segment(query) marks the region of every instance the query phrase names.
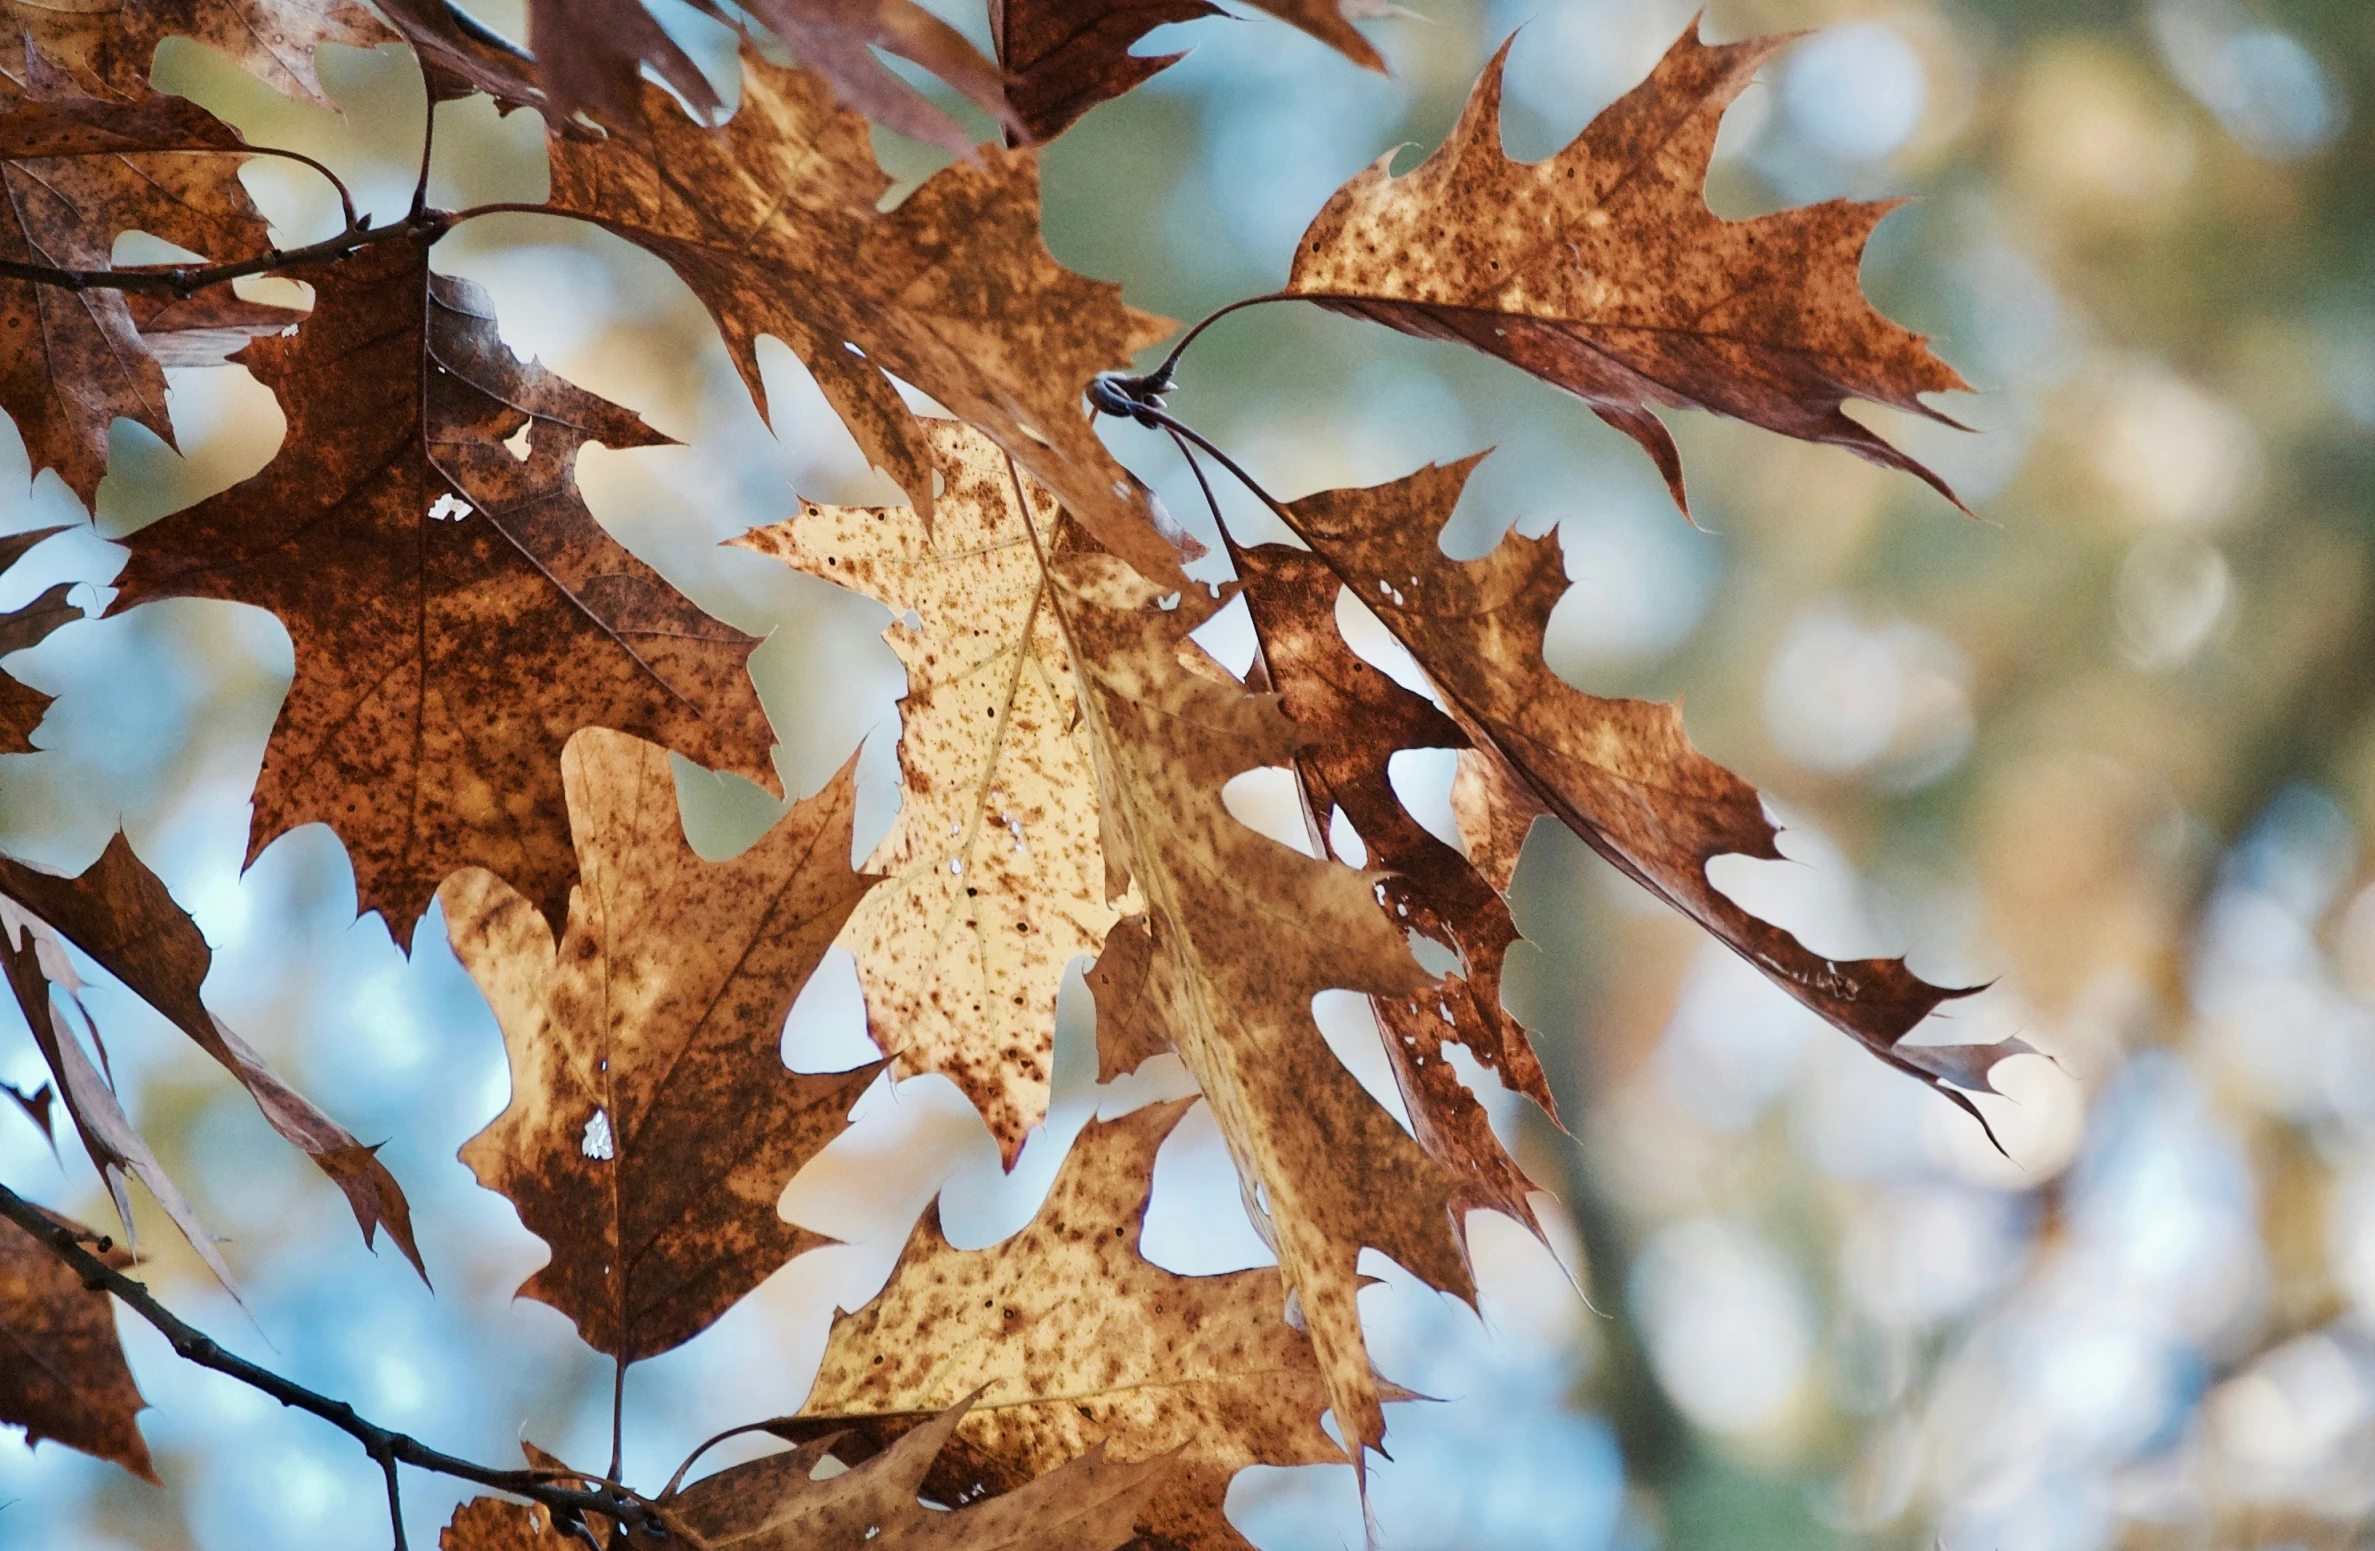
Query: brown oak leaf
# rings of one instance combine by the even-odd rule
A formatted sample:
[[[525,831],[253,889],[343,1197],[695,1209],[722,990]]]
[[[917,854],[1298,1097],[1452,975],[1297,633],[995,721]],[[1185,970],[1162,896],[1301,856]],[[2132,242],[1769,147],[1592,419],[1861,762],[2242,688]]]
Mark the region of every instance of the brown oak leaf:
[[[557,923],[575,871],[557,770],[560,747],[578,726],[601,725],[667,740],[690,757],[772,782],[769,729],[744,665],[754,640],[707,617],[600,529],[575,489],[574,458],[588,440],[628,448],[662,441],[637,417],[509,354],[478,288],[428,271],[426,244],[391,240],[307,276],[318,292],[315,308],[294,336],[256,339],[237,358],[277,394],[290,425],[281,452],[252,480],[134,533],[114,609],[179,595],[226,599],[271,609],[291,634],[297,673],[268,746],[255,798],[249,857],[291,827],[320,820],[337,831],[354,863],[361,910],[380,910],[402,944],[440,881],[460,866],[486,866],[512,881]],[[525,459],[505,442],[525,432]]]
[[[187,36],[231,58],[281,94],[334,108],[315,71],[314,52],[325,42],[367,48],[396,40],[385,24],[355,0],[122,0],[61,4],[51,0],[0,0],[10,26],[30,51],[71,75],[84,90],[101,96],[136,97],[145,90],[155,49],[167,36]]]
[[[1061,1551],[1114,1551],[1134,1540],[1134,1525],[1169,1474],[1167,1458],[1118,1463],[1098,1447],[998,1496],[931,1510],[917,1498],[972,1401],[969,1396],[840,1474],[818,1479],[812,1474],[839,1441],[831,1435],[716,1473],[662,1499],[664,1522],[699,1551]]]
[[[855,761],[737,858],[705,863],[682,837],[673,769],[666,749],[602,728],[572,736],[560,762],[581,869],[559,945],[533,902],[483,869],[459,872],[439,890],[452,946],[496,1011],[514,1078],[510,1106],[460,1152],[483,1186],[506,1195],[554,1257],[520,1291],[568,1314],[588,1344],[629,1363],[682,1345],[818,1236],[782,1220],[776,1206],[792,1175],[841,1131],[879,1062],[834,1075],[795,1075],[781,1060],[781,1030],[795,998],[873,879],[850,868]]]
[[[1478,457],[1376,487],[1322,492],[1287,504],[1294,530],[1369,607],[1427,672],[1477,751],[1496,757],[1554,815],[1618,869],[1695,920],[1802,1003],[1900,1070],[1916,1075],[1977,1116],[1962,1088],[1987,1088],[1987,1068],[2030,1047],[2017,1040],[1982,1047],[1903,1044],[1904,1037],[1942,1003],[1973,992],[1935,987],[1912,974],[1902,959],[1834,961],[1812,953],[1787,932],[1750,914],[1711,884],[1705,866],[1719,854],[1778,860],[1776,833],[1754,788],[1691,747],[1677,705],[1596,697],[1572,688],[1548,669],[1541,650],[1549,616],[1568,586],[1558,541],[1510,534],[1494,552],[1473,564],[1450,561],[1436,542]]]
[[[849,107],[897,131],[964,156],[974,150],[970,133],[888,69],[872,53],[876,47],[925,67],[1002,123],[1010,118],[1003,73],[980,55],[954,26],[910,0],[750,0],[750,10],[783,40],[801,62],[827,79]]]
[[[162,1014],[241,1083],[277,1133],[304,1152],[344,1193],[368,1245],[382,1225],[408,1261],[427,1279],[403,1191],[376,1154],[281,1078],[266,1060],[206,1008],[199,993],[211,966],[211,952],[199,929],[118,832],[94,864],[76,877],[61,877],[0,856],[0,896],[40,919]]]
[[[1486,70],[1446,143],[1409,175],[1392,176],[1389,154],[1344,185],[1302,236],[1286,292],[1418,336],[1468,343],[1575,394],[1646,450],[1687,512],[1678,450],[1651,406],[1703,408],[1805,440],[1842,446],[1876,463],[1913,473],[1953,500],[1943,480],[1843,413],[1847,398],[1867,399],[1953,425],[1919,396],[1968,386],[1916,336],[1873,310],[1860,292],[1858,262],[1871,230],[1895,203],[1836,200],[1731,223],[1708,209],[1701,191],[1722,112],[1788,37],[1706,47],[1693,24],[1642,84],[1604,111],[1560,153],[1535,165],[1511,161],[1501,147],[1499,111],[1506,42]]]
[[[1185,57],[1184,53],[1137,55],[1130,49],[1155,27],[1226,14],[1206,0],[990,0],[989,15],[996,54],[1010,78],[1006,93],[1025,144],[1053,140],[1092,107],[1123,94]]]
[[[844,939],[855,956],[875,1037],[906,1071],[946,1073],[980,1109],[1010,1168],[1028,1133],[1046,1117],[1057,993],[1070,962],[1096,953],[1117,914],[1106,902],[1093,774],[1063,632],[1045,603],[1042,573],[1021,504],[1027,487],[1039,531],[1055,534],[1062,516],[1044,488],[1022,479],[993,441],[957,421],[932,421],[925,432],[944,486],[929,528],[912,508],[806,508],[798,519],[751,533],[734,542],[879,600],[900,617],[884,633],[909,674],[901,709],[902,802],[896,822],[865,864],[887,878],[854,913]]]
[[[54,585],[26,604],[0,616],[0,658],[39,643],[60,626],[84,617],[82,608],[66,601],[75,583],[63,582]],[[42,720],[53,697],[25,685],[13,677],[0,672],[0,753],[27,753],[35,751],[29,736]],[[0,572],[4,572],[34,546],[65,528],[51,527],[0,537]]]
[[[24,1428],[28,1445],[49,1439],[120,1465],[154,1484],[158,1480],[135,1418],[146,1405],[125,1361],[109,1294],[90,1287],[47,1246],[15,1222],[0,1220],[0,1423]],[[129,1254],[112,1248],[100,1257],[120,1269],[132,1263]],[[52,1219],[87,1239],[96,1237],[79,1225],[49,1212]]]
[[[1184,580],[1180,557],[1195,550],[1103,447],[1080,401],[1087,380],[1165,336],[1171,325],[1123,305],[1117,288],[1060,267],[1040,240],[1037,162],[1027,150],[990,150],[940,171],[888,215],[875,208],[890,184],[871,159],[865,120],[837,105],[817,75],[745,58],[742,106],[721,132],[697,127],[658,89],[646,87],[645,136],[594,143],[552,141],[552,207],[602,225],[659,256],[703,299],[754,397],[764,402],[756,342],[775,335],[804,361],[871,461],[898,483],[928,520],[933,509],[932,462],[922,429],[885,373],[917,388],[992,438],[1053,493],[1102,546],[1174,588]]]
[[[1288,764],[1310,740],[1273,695],[1250,693],[1211,667],[1191,667],[1181,647],[1220,602],[1192,587],[1165,610],[1160,589],[1107,555],[1082,554],[1052,560],[1052,589],[1082,683],[1084,716],[1092,731],[1110,849],[1146,901],[1144,923],[1117,926],[1113,940],[1127,945],[1143,930],[1140,1020],[1159,1024],[1210,1100],[1255,1218],[1276,1251],[1286,1286],[1312,1336],[1334,1410],[1356,1464],[1383,1434],[1378,1388],[1359,1329],[1357,1257],[1372,1246],[1435,1287],[1474,1297],[1452,1216],[1461,1183],[1377,1104],[1329,1049],[1311,1016],[1312,997],[1330,987],[1395,998],[1419,995],[1431,983],[1376,900],[1379,877],[1297,853],[1243,825],[1226,810],[1221,789],[1243,770]]]
[[[1329,1400],[1309,1338],[1277,1317],[1285,1294],[1279,1273],[1268,1268],[1211,1276],[1178,1276],[1141,1259],[1138,1246],[1158,1148],[1190,1105],[1184,1101],[1156,1105],[1082,1129],[1033,1221],[1010,1239],[976,1252],[950,1246],[934,1213],[919,1224],[884,1290],[861,1310],[837,1319],[801,1419],[818,1429],[927,1417],[977,1389],[982,1392],[941,1462],[971,1466],[972,1480],[926,1483],[945,1502],[985,1483],[1003,1491],[1105,1444],[1115,1460],[1171,1455],[1177,1464],[1136,1525],[1143,1536],[1188,1551],[1246,1545],[1222,1514],[1229,1479],[1245,1466],[1335,1463],[1343,1456],[1319,1425]]]
[[[1465,747],[1469,740],[1442,711],[1360,658],[1345,641],[1335,618],[1340,581],[1315,554],[1282,545],[1231,550],[1260,644],[1262,662],[1290,717],[1313,740],[1295,755],[1294,767],[1319,836],[1331,834],[1330,811],[1340,811],[1367,849],[1364,864],[1391,874],[1383,885],[1383,901],[1393,920],[1459,954],[1462,969],[1413,998],[1374,998],[1388,1056],[1419,1142],[1466,1182],[1461,1208],[1490,1206],[1541,1232],[1527,1197],[1536,1188],[1498,1141],[1480,1104],[1442,1054],[1445,1042],[1462,1043],[1479,1062],[1555,1117],[1556,1106],[1525,1030],[1501,1005],[1502,962],[1519,933],[1500,894],[1457,852],[1409,815],[1390,783],[1390,757],[1400,749]]]
[[[301,309],[242,298],[228,282],[195,290],[187,298],[160,291],[127,292],[125,298],[143,343],[159,365],[168,368],[214,368],[230,364],[230,359],[251,340],[290,333],[306,316]]]
[[[136,228],[203,255],[235,259],[269,248],[268,228],[234,174],[249,152],[236,132],[193,103],[145,89],[130,102],[89,97],[63,82],[49,81],[47,97],[0,88],[0,183],[6,186],[8,216],[0,225],[0,258],[56,269],[107,269],[117,236]],[[119,418],[134,420],[171,444],[165,379],[124,292],[102,288],[80,289],[0,276],[0,406],[17,422],[34,472],[51,467],[88,507],[105,471],[110,427]]]

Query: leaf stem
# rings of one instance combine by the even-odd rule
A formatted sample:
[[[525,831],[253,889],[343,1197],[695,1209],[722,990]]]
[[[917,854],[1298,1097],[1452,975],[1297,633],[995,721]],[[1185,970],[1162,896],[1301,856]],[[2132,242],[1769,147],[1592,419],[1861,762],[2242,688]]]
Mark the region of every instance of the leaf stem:
[[[286,1406],[317,1416],[357,1440],[387,1476],[392,1514],[397,1512],[398,1546],[402,1545],[396,1466],[401,1463],[533,1500],[551,1509],[557,1522],[582,1523],[586,1514],[598,1514],[655,1535],[660,1532],[661,1517],[644,1498],[616,1487],[598,1492],[558,1485],[545,1471],[495,1469],[433,1449],[414,1438],[364,1419],[347,1402],[335,1401],[230,1352],[164,1307],[144,1284],[121,1273],[84,1247],[74,1230],[57,1222],[5,1185],[0,1185],[0,1214],[31,1235],[94,1290],[109,1292],[165,1336],[178,1357],[240,1381]]]
[[[438,105],[437,95],[424,66],[422,74],[425,118],[418,173],[408,212],[408,220],[419,220],[425,211],[435,140],[435,117]]]
[[[1163,391],[1167,391],[1177,365],[1186,351],[1204,331],[1217,321],[1240,310],[1272,302],[1299,300],[1299,296],[1283,292],[1273,292],[1242,299],[1231,303],[1209,314],[1192,326],[1173,348],[1156,370],[1145,375],[1145,381],[1163,383]]]

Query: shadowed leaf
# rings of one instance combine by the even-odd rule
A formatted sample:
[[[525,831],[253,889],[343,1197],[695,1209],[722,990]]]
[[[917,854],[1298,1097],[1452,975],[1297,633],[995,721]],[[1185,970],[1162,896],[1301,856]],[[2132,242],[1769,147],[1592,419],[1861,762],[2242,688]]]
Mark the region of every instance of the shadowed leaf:
[[[1226,14],[1204,0],[990,0],[989,13],[997,57],[1009,74],[1008,99],[1028,143],[1051,141],[1094,106],[1125,93],[1179,60],[1185,54],[1137,55],[1131,47],[1156,27]]]
[[[7,192],[7,218],[0,221],[0,258],[58,269],[107,269],[117,236],[135,228],[212,258],[240,258],[269,249],[268,229],[235,175],[248,150],[237,133],[192,102],[140,88],[130,102],[92,98],[45,70],[36,74],[41,96],[0,83],[0,180]],[[165,379],[124,292],[105,289],[74,289],[0,276],[0,402],[22,433],[33,471],[52,468],[88,507],[106,470],[110,426],[119,418],[133,420],[172,444]]]
[[[1057,992],[1070,962],[1096,953],[1117,914],[1106,902],[1094,785],[1069,657],[1044,588],[1012,464],[987,437],[955,421],[934,421],[925,430],[945,486],[928,529],[912,508],[806,508],[800,518],[746,535],[736,543],[874,598],[921,627],[895,621],[884,634],[908,671],[908,691],[901,703],[902,802],[896,822],[866,864],[887,879],[854,913],[844,938],[855,956],[874,1034],[907,1072],[945,1072],[982,1111],[1009,1167],[1046,1111]],[[1032,481],[1033,523],[1051,537],[1063,521],[1052,499]]]
[[[1869,233],[1894,204],[1837,200],[1733,223],[1716,217],[1701,192],[1722,112],[1788,37],[1712,47],[1700,44],[1695,22],[1642,84],[1598,116],[1565,150],[1538,164],[1515,163],[1502,152],[1499,112],[1506,42],[1482,76],[1449,139],[1422,166],[1397,179],[1387,156],[1343,186],[1300,240],[1287,292],[1415,335],[1467,343],[1578,395],[1651,454],[1678,504],[1685,504],[1679,452],[1651,407],[1700,407],[1805,440],[1843,446],[1879,464],[1915,473],[1953,501],[1945,482],[1842,413],[1844,400],[1861,398],[1944,421],[1919,396],[1968,386],[1916,336],[1873,311],[1859,289],[1858,264]]]
[[[467,282],[429,274],[424,244],[390,241],[308,275],[318,302],[295,337],[256,339],[238,358],[277,394],[290,425],[280,454],[254,479],[134,533],[114,610],[181,595],[226,599],[271,609],[291,634],[297,673],[274,729],[256,792],[249,855],[303,822],[330,823],[353,858],[360,909],[381,911],[402,944],[439,882],[458,867],[484,866],[511,880],[557,923],[574,873],[558,769],[560,747],[575,728],[593,723],[666,740],[693,758],[772,782],[771,734],[744,666],[754,640],[709,618],[601,530],[578,496],[573,464],[586,441],[633,448],[662,440],[633,415],[513,356],[501,343],[485,296]],[[504,444],[524,430],[528,457]]]
[[[124,1359],[109,1294],[90,1288],[42,1242],[12,1221],[0,1221],[0,1423],[23,1428],[28,1446],[47,1439],[118,1464],[154,1484],[157,1479],[135,1418],[146,1405]],[[120,1269],[132,1263],[129,1254],[114,1248],[101,1257]],[[51,1218],[89,1240],[95,1235],[51,1212]]]
[[[553,1256],[520,1290],[567,1313],[589,1345],[631,1363],[686,1342],[799,1251],[824,1240],[781,1219],[776,1204],[793,1174],[848,1125],[847,1114],[880,1063],[833,1075],[797,1075],[783,1065],[780,1036],[791,1005],[872,879],[849,867],[855,761],[742,854],[722,864],[701,861],[681,835],[673,770],[666,750],[616,732],[591,728],[572,737],[560,762],[581,866],[559,947],[534,903],[482,869],[459,873],[440,890],[449,938],[502,1024],[513,1084],[510,1105],[460,1153],[483,1185],[508,1197]]]

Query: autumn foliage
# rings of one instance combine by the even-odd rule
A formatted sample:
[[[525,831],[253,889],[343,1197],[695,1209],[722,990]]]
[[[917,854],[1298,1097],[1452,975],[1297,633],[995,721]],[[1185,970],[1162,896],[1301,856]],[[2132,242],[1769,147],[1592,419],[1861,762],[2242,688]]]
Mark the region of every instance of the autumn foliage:
[[[1464,564],[1436,544],[1478,459],[1267,503],[1300,544],[1228,545],[1226,583],[1112,451],[1167,437],[1205,480],[1246,476],[1164,404],[1194,332],[1148,371],[1132,359],[1178,332],[1053,259],[1039,239],[1039,143],[1170,62],[1129,52],[1153,26],[1215,13],[1200,0],[990,0],[994,60],[910,0],[754,0],[735,111],[636,0],[533,0],[516,43],[431,0],[144,0],[71,12],[10,1],[0,160],[13,199],[0,233],[0,396],[34,462],[91,498],[119,417],[169,436],[162,366],[241,365],[279,401],[287,436],[260,474],[134,532],[113,612],[189,596],[269,609],[294,643],[295,673],[256,784],[249,857],[297,825],[327,824],[400,944],[431,907],[502,1028],[512,1099],[461,1157],[552,1252],[524,1287],[622,1366],[681,1346],[817,1239],[776,1207],[879,1072],[945,1074],[977,1105],[1009,1166],[1047,1111],[1059,984],[1086,963],[1104,1075],[1176,1051],[1211,1109],[1277,1267],[1189,1278],[1138,1255],[1155,1154],[1184,1103],[1091,1125],[1029,1226],[988,1249],[957,1250],[927,1214],[879,1297],[836,1322],[815,1388],[797,1414],[751,1420],[789,1450],[661,1485],[550,1459],[474,1466],[306,1400],[386,1468],[400,1546],[399,1464],[493,1487],[442,1530],[445,1551],[561,1546],[1213,1548],[1242,1544],[1221,1506],[1242,1467],[1365,1460],[1386,1428],[1357,1305],[1365,1248],[1472,1302],[1466,1214],[1487,1207],[1539,1229],[1527,1179],[1446,1055],[1450,1045],[1549,1111],[1551,1088],[1501,989],[1515,852],[1538,817],[1557,822],[1874,1055],[1962,1103],[2014,1049],[1905,1042],[1950,990],[1891,960],[1829,961],[1710,884],[1714,857],[1779,855],[1757,792],[1692,747],[1677,707],[1587,694],[1546,666],[1543,632],[1567,580],[1556,542],[1516,537]],[[746,671],[755,640],[709,617],[602,530],[577,492],[578,453],[661,441],[638,417],[506,349],[485,294],[432,268],[435,244],[482,211],[427,208],[283,252],[236,177],[264,148],[148,81],[156,44],[177,33],[228,53],[281,93],[317,99],[320,43],[409,46],[434,99],[484,93],[545,120],[553,215],[599,226],[656,256],[701,299],[754,396],[763,337],[789,345],[904,505],[799,508],[737,544],[886,604],[905,674],[899,817],[869,857],[852,858],[855,760],[737,857],[705,861],[682,832],[671,754],[775,786],[772,730]],[[1275,295],[1472,347],[1570,392],[1645,449],[1681,507],[1685,473],[1658,410],[1703,408],[1943,483],[1841,410],[1853,398],[1914,410],[1961,379],[1861,296],[1856,266],[1885,205],[1841,202],[1729,222],[1700,193],[1721,113],[1783,39],[1707,46],[1695,32],[1555,157],[1525,165],[1501,149],[1497,57],[1445,146],[1403,175],[1379,160],[1317,211]],[[400,1182],[203,1005],[207,942],[121,837],[79,878],[0,857],[0,957],[71,1125],[119,1198],[137,1177],[227,1284],[235,1273],[125,1115],[63,945],[97,962],[210,1054],[416,1269],[424,1265]],[[9,1195],[0,1238],[0,1419],[149,1473],[105,1289],[211,1366],[231,1362],[140,1290],[120,1250]],[[778,1049],[787,1012],[835,943],[854,955],[881,1064],[795,1075]],[[1410,1124],[1372,1099],[1321,1038],[1311,1000],[1328,989],[1370,997]],[[1240,824],[1222,792],[1257,767],[1292,769],[1318,841],[1307,855]],[[1386,772],[1406,748],[1459,750],[1458,847],[1406,813]],[[962,154],[887,209],[868,118]],[[1370,668],[1336,625],[1349,591],[1425,670],[1431,697]],[[1000,143],[981,145],[872,51],[913,60],[996,118]],[[1369,69],[1383,64],[1333,0],[1258,0]],[[1207,656],[1191,633],[1241,595],[1261,646],[1243,679]],[[79,611],[52,594],[0,621],[0,647],[27,646]],[[45,697],[0,679],[0,736],[25,749]],[[202,261],[115,267],[125,231],[162,236]],[[303,312],[248,298],[239,282],[269,274],[311,287]],[[1337,814],[1363,842],[1357,865],[1332,854]],[[1457,961],[1430,974],[1414,935]],[[47,532],[0,541],[10,564]]]

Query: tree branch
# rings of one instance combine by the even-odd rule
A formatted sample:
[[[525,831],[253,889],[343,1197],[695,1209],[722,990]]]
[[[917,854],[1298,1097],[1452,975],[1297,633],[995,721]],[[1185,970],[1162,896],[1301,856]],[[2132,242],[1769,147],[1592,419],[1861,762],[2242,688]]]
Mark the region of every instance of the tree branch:
[[[402,1534],[395,1468],[401,1463],[528,1499],[550,1508],[557,1524],[582,1525],[587,1514],[597,1514],[655,1538],[665,1533],[658,1513],[645,1500],[620,1488],[594,1492],[558,1484],[547,1471],[493,1469],[426,1446],[412,1437],[361,1418],[350,1404],[325,1397],[230,1352],[165,1308],[145,1285],[112,1268],[79,1241],[76,1235],[6,1186],[0,1184],[0,1213],[49,1249],[93,1290],[111,1293],[165,1336],[177,1356],[246,1384],[285,1405],[315,1415],[356,1439],[385,1473],[401,1551]]]

